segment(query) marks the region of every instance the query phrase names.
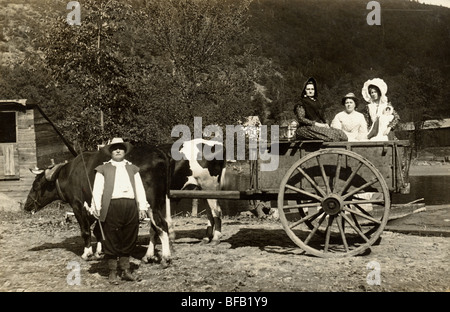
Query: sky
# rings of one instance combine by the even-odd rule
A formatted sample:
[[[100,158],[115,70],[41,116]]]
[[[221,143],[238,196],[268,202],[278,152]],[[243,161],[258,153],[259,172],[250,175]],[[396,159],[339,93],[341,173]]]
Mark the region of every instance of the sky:
[[[419,0],[419,3],[422,3],[436,5],[441,5],[446,7],[450,7],[450,0]]]

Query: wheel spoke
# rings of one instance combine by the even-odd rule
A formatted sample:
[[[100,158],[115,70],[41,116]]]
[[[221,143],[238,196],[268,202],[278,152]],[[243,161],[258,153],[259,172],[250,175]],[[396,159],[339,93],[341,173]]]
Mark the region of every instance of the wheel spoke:
[[[326,230],[325,244],[324,249],[324,253],[328,252],[329,244],[331,233],[331,229],[332,223],[334,219],[334,215],[329,215],[328,224]]]
[[[358,211],[352,209],[348,207],[343,207],[343,211],[344,210],[350,213],[354,214],[371,221],[378,224],[381,224],[381,221],[374,218],[367,213],[365,214]]]
[[[352,204],[356,205],[361,204],[383,204],[385,202],[384,199],[379,199],[381,200],[357,200],[343,201],[343,205],[347,205]]]
[[[283,206],[283,209],[287,209],[302,208],[316,207],[320,206],[320,203],[302,203],[304,204],[289,205]]]
[[[331,192],[331,190],[329,184],[328,179],[326,175],[324,167],[321,161],[320,160],[320,156],[316,156],[316,159],[321,171],[322,176],[323,180],[324,183],[326,188],[327,194],[330,194]]]
[[[286,184],[285,187],[289,189],[293,190],[297,192],[305,195],[318,200],[318,201],[322,201],[322,198],[320,196],[316,196],[318,195],[306,191],[298,188],[291,185]]]
[[[304,242],[305,245],[308,245],[309,242],[314,235],[325,219],[326,218],[326,214],[323,214],[323,215],[319,220],[318,222],[311,231],[309,235],[307,237]]]
[[[340,234],[341,234],[342,241],[346,252],[350,251],[349,250],[348,245],[346,238],[345,233],[343,226],[342,220],[342,216],[339,214],[336,219],[336,220]]]
[[[333,183],[333,192],[336,191],[337,185],[337,183],[339,179],[341,167],[341,162],[342,154],[338,154],[337,163],[336,172],[335,177]]]
[[[309,215],[291,224],[290,227],[291,229],[299,225],[300,224],[304,223],[306,221],[312,221],[317,218],[317,217],[323,213],[323,210],[321,209],[319,209],[316,213]]]
[[[343,197],[342,195],[342,200],[344,200],[353,195],[365,189],[365,188],[374,184],[379,180],[375,177],[375,178],[369,181],[363,185],[346,194]]]
[[[364,163],[360,162],[357,168],[352,173],[345,183],[343,187],[339,193],[337,194],[341,195],[349,186],[356,174],[362,166],[363,164]]]
[[[353,214],[351,214],[351,216],[355,224],[358,228],[358,229],[362,231],[362,228],[357,219],[355,215]]]
[[[323,197],[327,196],[326,195],[326,194],[315,182],[302,168],[298,167],[297,168],[297,169],[307,180],[322,196]]]
[[[363,208],[357,203],[352,204],[362,213],[370,217],[374,217],[372,215]],[[384,200],[381,202],[384,203]]]
[[[353,223],[345,214],[341,214],[342,216],[356,232],[367,242],[369,241],[369,240],[361,230],[354,224]]]

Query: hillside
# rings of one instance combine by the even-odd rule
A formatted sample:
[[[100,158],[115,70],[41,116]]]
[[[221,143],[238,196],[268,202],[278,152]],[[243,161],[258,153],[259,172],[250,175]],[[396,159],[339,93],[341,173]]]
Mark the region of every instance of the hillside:
[[[450,76],[450,38],[450,9],[403,0],[381,0],[381,25],[368,26],[366,19],[370,11],[366,8],[367,0],[254,0],[250,7],[247,33],[236,43],[243,47],[251,47],[256,54],[271,60],[273,66],[277,71],[277,75],[256,83],[265,87],[266,107],[269,120],[277,120],[281,111],[290,110],[301,85],[308,76],[315,76],[319,82],[319,91],[322,99],[330,104],[327,114],[331,115],[341,109],[340,98],[349,91],[359,95],[363,83],[370,78],[379,77],[385,80],[389,87],[388,95],[404,121],[424,120],[436,117],[450,117],[450,107],[446,99],[450,97],[450,91],[446,86]],[[0,98],[27,98],[39,103],[57,119],[62,118],[53,107],[67,100],[67,95],[48,87],[48,78],[43,62],[42,53],[37,51],[42,44],[40,38],[47,30],[47,22],[57,16],[65,16],[67,1],[33,0],[0,0]],[[130,1],[137,7],[146,1]],[[255,106],[254,113],[259,115],[261,107]]]
[[[394,75],[403,70],[406,65],[425,66],[443,69],[448,76],[450,70],[448,56],[450,50],[449,27],[450,9],[397,0],[381,1],[381,26],[368,26],[366,19],[369,12],[366,8],[367,1],[350,0],[342,1],[321,0],[317,1],[285,0],[286,1],[267,0],[254,2],[250,27],[265,54],[277,59],[281,66],[288,71],[302,70],[307,75],[314,74],[327,84],[340,78],[340,74],[360,72],[370,70],[378,70],[389,75]]]
[[[419,92],[426,89],[418,79],[442,79],[438,83],[449,81],[450,73],[450,62],[448,56],[450,52],[450,9],[411,2],[397,0],[379,1],[381,5],[381,26],[369,26],[366,21],[367,15],[370,11],[366,9],[367,1],[350,0],[346,1],[321,0],[317,1],[287,0],[267,0],[253,2],[250,23],[250,34],[260,46],[260,52],[278,63],[287,85],[292,89],[299,88],[308,76],[315,76],[330,101],[333,97],[338,103],[341,96],[351,91],[358,95],[365,80],[375,77],[383,78],[389,85],[388,95],[399,109],[404,111],[402,120],[413,120],[413,115],[406,112],[412,107],[407,103],[411,99],[405,94],[412,91]],[[423,95],[428,99],[433,98],[433,103],[427,103],[436,109],[437,116],[450,115],[450,106],[447,101],[439,101],[450,96],[449,92],[443,88],[436,91],[433,87],[428,91],[441,94]],[[411,90],[411,84],[415,81],[420,90]]]

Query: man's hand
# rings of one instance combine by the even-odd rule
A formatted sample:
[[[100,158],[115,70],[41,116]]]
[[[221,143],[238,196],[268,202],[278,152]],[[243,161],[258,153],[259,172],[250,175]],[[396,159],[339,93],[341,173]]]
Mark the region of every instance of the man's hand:
[[[84,201],[84,206],[88,212],[92,215],[97,219],[99,219],[100,215],[100,210],[95,209],[95,207],[91,207],[85,202]]]
[[[143,219],[148,218],[148,211],[146,210],[139,210],[139,220],[145,220]]]

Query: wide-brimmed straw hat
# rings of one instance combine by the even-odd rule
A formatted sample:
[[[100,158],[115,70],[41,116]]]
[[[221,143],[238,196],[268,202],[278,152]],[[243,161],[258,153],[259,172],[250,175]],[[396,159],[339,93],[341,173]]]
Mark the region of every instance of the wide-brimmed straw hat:
[[[355,106],[359,105],[358,104],[358,99],[355,95],[354,93],[347,93],[342,99],[342,105],[346,105],[345,104],[346,99],[353,99],[355,103]]]
[[[118,147],[116,146],[121,145],[124,147],[125,153],[126,154],[128,154],[132,148],[132,144],[128,142],[126,142],[121,138],[114,138],[108,142],[102,149],[103,152],[109,155],[111,154],[113,146],[114,147]]]

